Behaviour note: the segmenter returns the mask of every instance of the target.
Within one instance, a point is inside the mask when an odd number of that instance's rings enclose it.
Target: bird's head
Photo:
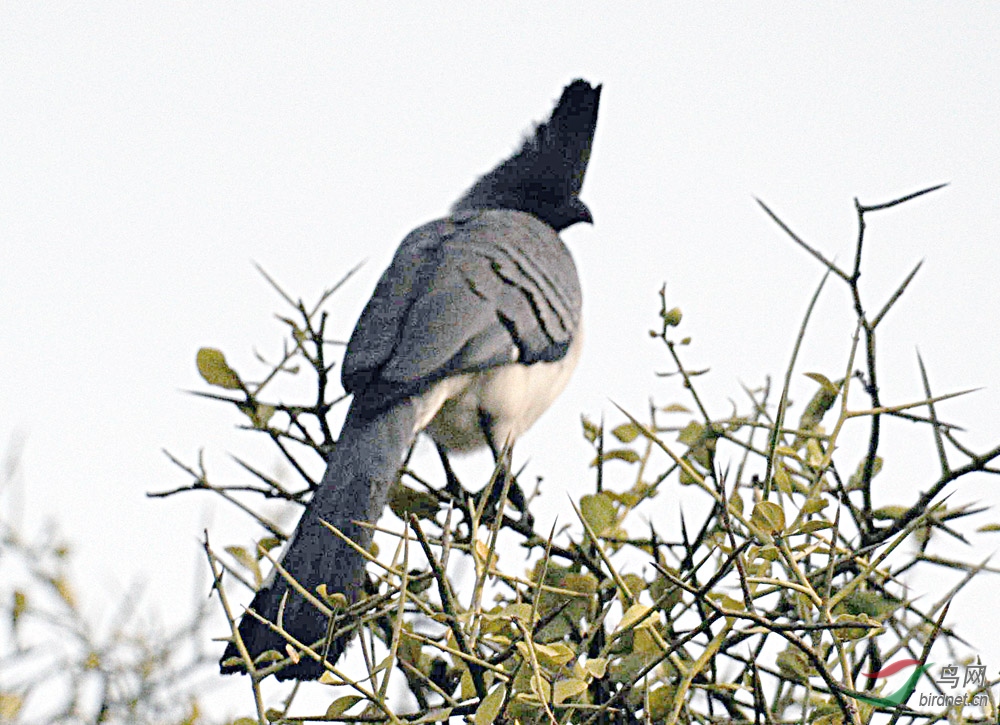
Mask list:
[[[473,209],[508,209],[530,213],[559,231],[579,222],[594,223],[589,208],[578,198],[590,156],[596,125],[601,89],[582,80],[577,80],[566,86],[549,119],[537,126],[527,138],[519,151],[479,179],[453,207],[454,211]]]

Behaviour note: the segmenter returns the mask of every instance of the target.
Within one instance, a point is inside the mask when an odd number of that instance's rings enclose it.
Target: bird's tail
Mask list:
[[[355,402],[349,411],[337,445],[330,456],[323,480],[306,509],[280,561],[283,568],[306,590],[315,595],[318,586],[325,583],[328,593],[342,592],[351,604],[359,599],[363,591],[366,561],[361,554],[322,524],[324,520],[367,551],[372,539],[372,531],[354,522],[374,524],[382,513],[391,486],[396,480],[403,455],[412,440],[415,416],[411,402],[403,402],[375,414],[362,413]],[[274,572],[257,593],[249,607],[274,624],[280,618],[283,628],[300,642],[311,646],[326,637],[330,620],[294,589],[280,573]],[[239,625],[239,633],[252,659],[269,650],[276,650],[284,656],[286,639],[247,612]],[[323,672],[322,665],[304,654],[302,660],[277,672],[277,679],[317,679]],[[244,672],[244,665],[230,659],[240,657],[236,642],[230,642],[222,658],[221,673]],[[349,635],[330,642],[328,648],[318,644],[318,653],[326,649],[328,662],[335,662],[348,644]]]

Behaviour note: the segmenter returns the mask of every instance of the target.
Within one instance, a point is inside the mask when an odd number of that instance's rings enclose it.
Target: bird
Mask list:
[[[577,223],[594,224],[591,212],[579,197],[591,154],[602,87],[578,78],[565,86],[549,118],[529,131],[518,150],[473,184],[444,217],[418,227],[401,242],[362,313],[347,344],[340,377],[345,391],[353,395],[338,440],[327,459],[327,467],[279,561],[283,569],[312,595],[322,583],[328,593],[340,592],[353,604],[364,593],[366,559],[322,523],[328,522],[365,551],[409,447],[421,431],[427,432],[442,453],[468,451],[488,445],[495,458],[526,431],[562,391],[578,361],[583,340],[581,287],[573,258],[558,233]],[[272,570],[248,607],[305,644],[321,643],[318,649],[332,665],[346,648],[351,635],[328,639],[329,618]],[[237,631],[252,659],[269,650],[285,651],[286,639],[246,612]],[[315,680],[325,671],[322,663],[305,656],[275,673],[278,680]],[[235,638],[231,638],[219,663],[222,674],[246,672]]]

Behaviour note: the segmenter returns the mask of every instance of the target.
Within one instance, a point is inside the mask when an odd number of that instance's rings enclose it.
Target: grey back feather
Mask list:
[[[363,398],[367,406],[377,409],[420,392],[447,375],[486,369],[516,361],[526,364],[563,358],[581,319],[581,293],[576,269],[568,249],[551,227],[523,212],[486,210],[465,212],[419,227],[404,240],[361,316],[347,347],[342,374],[345,389]]]

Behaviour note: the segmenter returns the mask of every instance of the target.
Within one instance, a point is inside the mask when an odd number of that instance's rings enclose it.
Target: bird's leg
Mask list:
[[[509,443],[503,447],[498,446],[492,430],[492,417],[484,411],[479,410],[479,423],[492,454],[496,467],[491,485],[476,495],[477,502],[484,494],[488,496],[484,514],[485,520],[491,520],[496,514],[507,479],[511,478],[507,494],[507,499],[521,515],[521,521],[531,527],[533,519],[527,509],[526,497],[513,472],[512,463],[512,447]]]
[[[483,519],[489,523],[495,519],[500,497],[510,470],[508,463],[510,456],[509,445],[506,452],[497,445],[493,432],[493,419],[486,411],[479,409],[478,414],[480,428],[493,456],[495,467],[494,474],[487,486],[476,495],[477,506],[485,495],[487,504],[483,507]]]
[[[456,509],[461,512],[463,521],[469,529],[471,536],[473,517],[471,507],[475,505],[476,496],[470,494],[466,491],[452,468],[446,449],[435,440],[435,445],[444,469],[446,477],[446,483],[444,491],[452,500]]]
[[[465,494],[463,486],[454,471],[450,463],[446,449],[435,440],[435,445],[444,469],[446,477],[446,483],[445,490],[456,502],[461,503],[465,501]]]

